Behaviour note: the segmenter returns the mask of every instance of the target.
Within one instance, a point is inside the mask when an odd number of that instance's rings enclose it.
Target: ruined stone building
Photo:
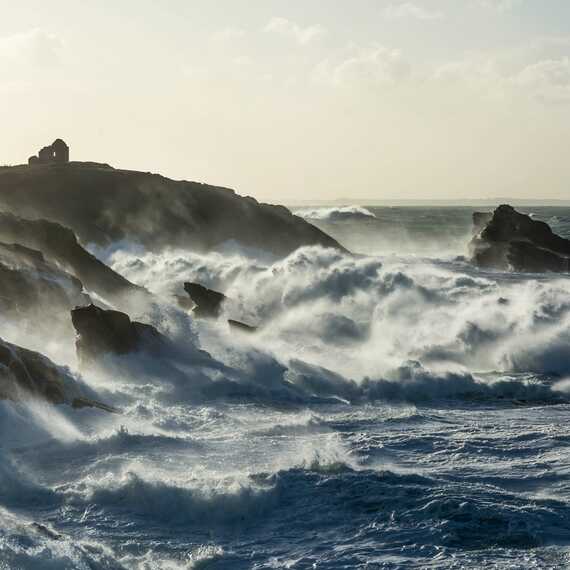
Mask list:
[[[38,155],[31,156],[27,162],[31,165],[35,164],[58,163],[65,163],[69,162],[69,147],[63,140],[58,138],[49,146],[44,147],[39,151]]]

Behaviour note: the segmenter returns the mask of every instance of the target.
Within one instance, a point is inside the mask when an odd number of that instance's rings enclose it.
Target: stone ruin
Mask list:
[[[49,146],[44,147],[39,151],[38,155],[31,156],[28,160],[28,165],[40,164],[61,163],[65,163],[69,162],[69,147],[63,140],[58,138]]]

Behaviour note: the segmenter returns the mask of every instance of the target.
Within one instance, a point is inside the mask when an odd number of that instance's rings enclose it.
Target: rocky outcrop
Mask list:
[[[198,318],[216,318],[220,315],[224,301],[227,299],[225,295],[219,292],[207,288],[197,283],[186,282],[183,287],[189,295],[195,306],[193,310],[193,315]]]
[[[192,313],[196,318],[218,318],[221,314],[224,302],[228,299],[224,294],[207,288],[197,283],[185,282],[184,287],[185,291],[188,293],[193,304]],[[228,319],[228,324],[232,329],[251,334],[257,331],[258,328],[233,319]],[[186,308],[182,299],[179,299],[179,304],[184,308]]]
[[[107,355],[122,355],[139,351],[145,351],[158,354],[166,343],[166,339],[152,326],[131,320],[127,314],[113,310],[105,310],[92,304],[88,306],[75,308],[71,313],[72,321],[78,336],[76,343],[77,354],[81,365],[87,365],[97,361]]]
[[[252,334],[258,331],[257,327],[252,326],[236,320],[230,319],[228,321],[229,326],[233,329],[245,333]]]
[[[473,224],[473,235],[479,234],[491,220],[493,217],[493,212],[474,212],[472,216]]]
[[[174,247],[208,251],[230,241],[283,256],[302,246],[313,245],[342,248],[334,239],[282,206],[259,203],[253,198],[240,196],[228,189],[194,182],[174,181],[155,174],[112,169],[107,166],[90,163],[71,163],[63,165],[51,165],[23,166],[0,169],[0,208],[24,217],[42,218],[62,224],[72,229],[83,243],[92,243],[104,246],[123,240],[142,245],[149,251],[159,251],[167,247]],[[78,275],[88,287],[87,281]]]
[[[548,224],[533,219],[529,216],[518,212],[509,205],[500,205],[489,218],[479,212],[474,215],[474,228],[479,229],[470,244],[472,261],[478,266],[487,268],[510,269],[523,272],[570,272],[570,241],[554,234]]]
[[[41,252],[16,244],[8,244],[0,243],[0,312],[4,318],[20,322],[28,320],[36,328],[53,328],[56,320],[68,326],[68,312],[72,307],[89,302],[89,298],[83,291],[82,283],[76,278],[46,260]]]
[[[115,408],[97,401],[85,395],[73,377],[64,369],[57,366],[46,357],[39,353],[8,343],[0,338],[0,400],[22,401],[35,400],[45,401],[51,404],[66,404],[76,407],[92,407],[111,412],[118,412]]]
[[[0,242],[18,244],[41,252],[46,260],[72,274],[80,280],[86,288],[106,298],[113,300],[119,297],[143,291],[115,272],[84,249],[79,243],[73,231],[56,223],[43,220],[33,220],[23,219],[5,212],[0,212]]]

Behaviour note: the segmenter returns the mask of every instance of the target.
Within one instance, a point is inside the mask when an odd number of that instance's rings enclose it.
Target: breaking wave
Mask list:
[[[309,221],[313,220],[316,221],[333,222],[348,221],[365,221],[371,219],[376,219],[375,214],[369,210],[361,206],[351,205],[353,206],[312,208],[306,208],[295,210],[294,214],[299,216]]]

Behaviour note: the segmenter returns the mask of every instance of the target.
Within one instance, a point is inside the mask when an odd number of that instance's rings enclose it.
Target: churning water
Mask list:
[[[360,256],[313,247],[301,249],[280,261],[228,247],[207,255],[181,251],[153,254],[129,247],[115,248],[106,261],[129,279],[153,291],[161,301],[133,316],[153,324],[173,338],[186,358],[162,363],[134,354],[82,379],[125,413],[116,417],[91,410],[0,404],[0,569],[354,569],[567,568],[570,561],[570,277],[511,274],[476,270],[465,260],[472,208],[309,208],[301,212]],[[197,281],[227,294],[226,316],[260,327],[255,336],[228,329],[225,319],[198,322],[167,301],[172,293],[182,294],[183,281]],[[557,233],[570,238],[570,209],[534,208],[534,215],[549,222]],[[67,339],[46,339],[46,352],[59,363],[75,368]],[[9,329],[4,326],[2,336],[11,341]]]

